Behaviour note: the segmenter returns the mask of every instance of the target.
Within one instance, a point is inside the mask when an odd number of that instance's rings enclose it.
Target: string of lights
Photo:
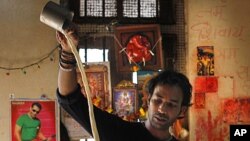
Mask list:
[[[53,54],[58,48],[58,46],[56,46],[56,47],[52,49],[49,53],[40,59],[35,62],[34,62],[30,64],[25,65],[18,67],[8,67],[0,66],[0,69],[8,71],[6,74],[7,75],[11,74],[9,72],[9,71],[20,70],[25,74],[26,74],[25,68],[26,69],[33,66],[38,66],[36,67],[40,68],[40,65],[39,64],[43,62],[45,60],[49,58],[50,58],[50,61],[53,61],[54,59]]]

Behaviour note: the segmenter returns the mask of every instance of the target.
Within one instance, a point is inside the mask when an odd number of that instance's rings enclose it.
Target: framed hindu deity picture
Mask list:
[[[137,81],[138,97],[138,107],[142,108],[147,109],[147,104],[148,94],[149,96],[147,89],[149,80],[155,76],[160,72],[157,71],[138,71],[137,74],[137,79],[138,83]]]
[[[134,88],[114,88],[113,91],[113,109],[116,115],[118,115],[120,117],[124,117],[128,116],[133,115],[137,112],[138,108],[137,107],[137,90]]]
[[[112,106],[111,102],[112,98],[111,93],[110,74],[109,62],[102,62],[98,63],[89,63],[85,65],[85,71],[90,89],[91,95],[92,100],[94,105],[104,110],[111,107]],[[77,72],[78,81],[82,88],[83,93],[85,93],[81,76],[80,72]]]
[[[18,141],[20,137],[23,140],[37,141],[44,140],[44,138],[49,138],[53,141],[58,141],[60,140],[57,133],[58,131],[58,121],[56,117],[58,116],[58,108],[55,100],[51,100],[31,99],[11,99],[10,103],[11,119],[10,117],[11,129],[11,141]]]
[[[140,66],[140,68],[147,70],[158,70],[163,68],[162,53],[162,46],[160,30],[160,26],[156,24],[150,24],[146,25],[137,25],[121,26],[115,27],[114,32],[115,30],[115,46],[117,62],[117,70],[120,71],[131,71],[134,69],[130,69],[134,66]]]

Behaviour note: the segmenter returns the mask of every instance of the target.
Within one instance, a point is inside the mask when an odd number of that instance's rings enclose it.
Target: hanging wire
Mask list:
[[[57,46],[49,52],[46,56],[33,63],[26,65],[25,65],[21,67],[6,67],[0,66],[0,69],[12,71],[13,70],[23,70],[21,71],[25,70],[25,69],[35,65],[37,65],[39,69],[40,67],[39,63],[43,62],[45,59],[50,58],[51,61],[53,61],[53,59],[51,59],[51,55],[55,52],[55,50],[59,47]]]

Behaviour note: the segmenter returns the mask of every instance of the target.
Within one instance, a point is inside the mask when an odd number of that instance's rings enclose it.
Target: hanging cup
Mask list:
[[[49,1],[44,7],[40,15],[40,21],[49,26],[61,32],[63,32],[64,29],[67,28],[67,27],[72,20],[74,15],[74,13],[63,7],[51,1]]]

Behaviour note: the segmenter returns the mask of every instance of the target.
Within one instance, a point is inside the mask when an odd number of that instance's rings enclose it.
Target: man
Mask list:
[[[37,117],[37,113],[38,115],[42,108],[42,107],[40,103],[36,102],[33,102],[31,106],[28,113],[22,115],[17,119],[15,127],[15,136],[17,141],[32,141],[38,138],[44,141],[49,141],[52,139],[50,138],[46,138],[43,134],[40,129],[41,127],[41,123],[39,119]]]
[[[192,89],[192,87],[187,78],[183,74],[171,71],[164,71],[149,81],[149,85],[148,112],[148,117],[145,123],[127,122],[116,116],[103,111],[95,107],[94,106],[94,111],[97,128],[99,133],[100,141],[176,141],[176,139],[169,131],[170,128],[176,120],[184,116],[190,104]],[[76,67],[75,59],[68,44],[63,34],[57,31],[57,41],[61,44],[60,57],[60,66],[58,78],[58,87],[57,94],[60,105],[77,121],[91,134],[91,128],[88,110],[87,100],[81,92],[80,87],[77,83],[75,66]],[[78,45],[78,40],[76,28],[71,28],[70,26],[66,32],[76,46]]]

